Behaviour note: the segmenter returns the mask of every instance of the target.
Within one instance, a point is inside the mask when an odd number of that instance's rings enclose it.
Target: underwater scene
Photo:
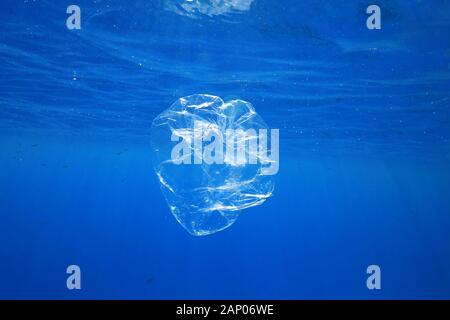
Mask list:
[[[60,0],[0,1],[0,299],[450,299],[450,1],[352,0],[295,1],[251,0]]]

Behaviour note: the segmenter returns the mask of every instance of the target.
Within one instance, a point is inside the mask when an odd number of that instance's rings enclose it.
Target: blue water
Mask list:
[[[125,299],[188,299],[249,298],[320,299],[348,298],[369,299],[450,298],[450,36],[450,1],[376,1],[382,11],[382,30],[366,29],[366,9],[372,2],[362,1],[178,0],[138,1],[0,1],[0,298]],[[228,99],[239,98],[251,102],[270,127],[280,129],[280,168],[273,196],[263,205],[245,210],[233,227],[206,237],[192,237],[173,218],[162,195],[150,161],[149,132],[153,118],[181,96],[204,92]],[[82,290],[66,289],[66,268],[73,263],[82,269]],[[81,30],[66,29],[66,8],[72,3],[81,7]],[[366,267],[372,264],[381,266],[381,290],[366,289]]]

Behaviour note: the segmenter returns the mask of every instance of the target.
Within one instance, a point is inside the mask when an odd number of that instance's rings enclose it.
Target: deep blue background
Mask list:
[[[370,1],[280,1],[256,0],[238,10],[225,9],[224,3],[244,4],[252,1],[197,1],[199,10],[182,10],[182,0],[150,1],[1,1],[0,11],[0,298],[207,298],[366,298],[450,298],[450,37],[450,1],[376,1],[382,10],[382,30],[366,30],[366,9]],[[246,210],[231,228],[209,237],[191,237],[169,213],[150,163],[149,130],[152,119],[180,96],[204,93],[250,101],[270,127],[281,129],[280,167],[274,196],[262,205]],[[82,9],[82,30],[70,31],[65,28],[66,7],[77,3]],[[366,267],[374,263],[382,268],[382,291],[369,291],[366,287]],[[66,290],[66,266],[76,264],[82,268],[82,291]]]

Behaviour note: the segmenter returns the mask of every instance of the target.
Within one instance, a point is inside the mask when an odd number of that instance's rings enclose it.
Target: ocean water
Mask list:
[[[380,1],[382,29],[368,31],[366,8],[373,3],[365,1],[175,0],[135,1],[0,1],[0,298],[17,299],[366,299],[450,299],[450,38],[450,1]],[[174,219],[164,199],[151,165],[150,128],[153,119],[180,97],[199,93],[214,94],[226,100],[241,98],[251,103],[269,126],[280,130],[280,171],[275,177],[274,195],[261,205],[245,210],[235,224],[222,232],[203,237],[190,236]],[[66,8],[73,3],[81,7],[81,30],[66,29]],[[66,289],[66,267],[74,264],[81,267],[81,290]],[[375,264],[381,267],[381,290],[368,290],[366,267]]]

